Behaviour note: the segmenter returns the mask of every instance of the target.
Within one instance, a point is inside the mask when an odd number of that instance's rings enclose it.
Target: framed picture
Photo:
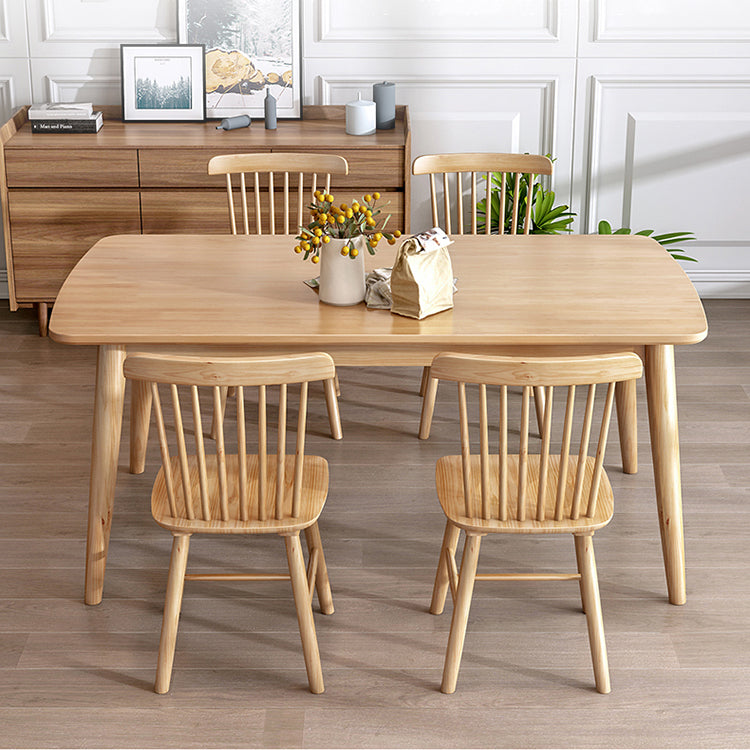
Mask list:
[[[300,0],[178,0],[178,38],[181,43],[205,45],[206,79],[205,90],[207,118],[221,118],[241,114],[262,118],[266,89],[277,99],[277,117],[282,118],[300,118],[301,114]]]
[[[205,99],[204,95],[205,65],[204,49],[202,45],[148,45],[125,44],[121,46],[122,107],[124,121],[205,121]]]

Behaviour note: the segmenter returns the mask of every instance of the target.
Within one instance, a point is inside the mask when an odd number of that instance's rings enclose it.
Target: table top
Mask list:
[[[293,253],[293,237],[210,235],[120,235],[101,238],[74,268],[59,293],[48,330],[53,339],[66,344],[303,345],[310,349],[351,345],[383,345],[405,347],[427,344],[449,349],[451,345],[597,345],[692,344],[704,339],[708,329],[700,298],[681,267],[652,239],[640,236],[611,235],[456,236],[450,250],[458,288],[452,309],[419,321],[360,306],[334,307],[319,303],[317,295],[302,282],[317,274],[317,268]],[[396,247],[387,246],[367,262],[372,267],[393,265]]]

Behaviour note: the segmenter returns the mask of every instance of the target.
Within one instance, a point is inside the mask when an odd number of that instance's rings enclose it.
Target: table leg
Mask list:
[[[657,506],[669,599],[672,604],[684,604],[686,600],[685,566],[679,450],[674,349],[673,345],[649,345],[645,350],[647,398]]]
[[[615,394],[618,426],[623,472],[627,474],[636,474],[638,469],[637,446],[637,415],[636,380],[628,380],[616,383]]]
[[[144,472],[149,430],[152,401],[152,395],[149,383],[137,380],[132,380],[131,385],[130,433],[130,473],[139,474]]]
[[[125,347],[113,345],[99,346],[97,364],[93,430],[86,557],[85,602],[92,605],[101,603],[112,515],[119,451],[125,383],[123,372]]]
[[[419,432],[419,439],[428,439],[430,434],[432,420],[438,385],[438,378],[428,377],[426,387],[423,398]]]

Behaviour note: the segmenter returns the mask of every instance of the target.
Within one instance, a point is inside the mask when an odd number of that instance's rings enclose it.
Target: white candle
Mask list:
[[[374,102],[361,99],[361,92],[359,92],[357,100],[350,102],[346,104],[346,133],[353,135],[367,135],[374,134],[376,130],[376,106]]]

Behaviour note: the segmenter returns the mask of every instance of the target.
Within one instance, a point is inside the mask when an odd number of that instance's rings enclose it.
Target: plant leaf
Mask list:
[[[601,220],[598,225],[598,233],[602,235],[607,235],[612,233],[612,228],[610,224],[605,220]]]

